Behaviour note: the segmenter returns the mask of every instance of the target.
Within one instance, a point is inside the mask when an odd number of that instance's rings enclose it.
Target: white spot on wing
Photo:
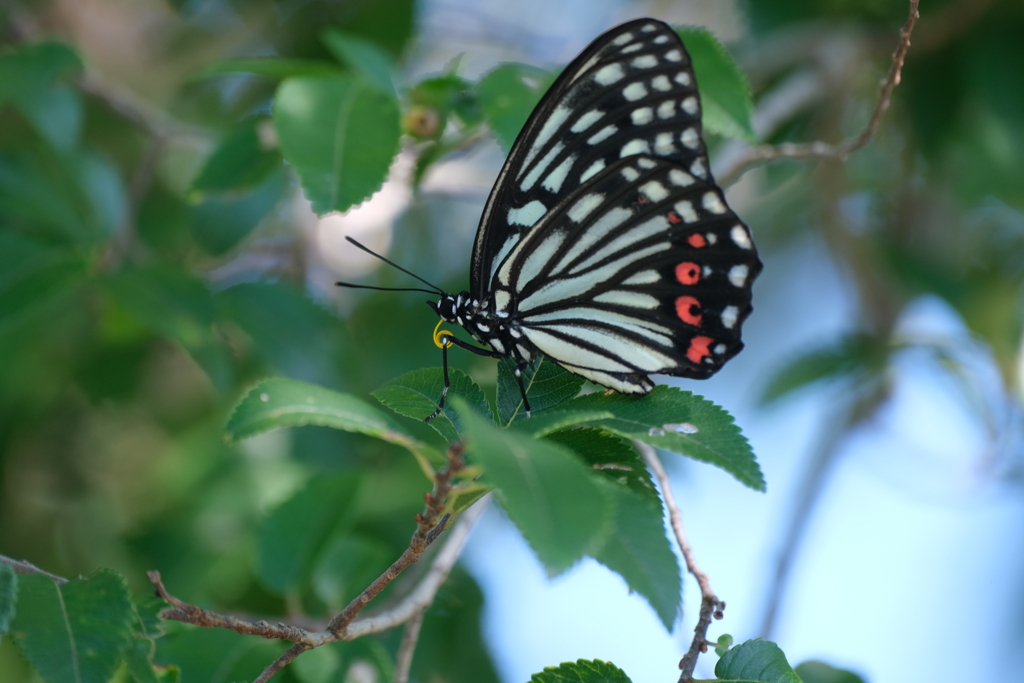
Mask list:
[[[510,293],[506,290],[500,289],[495,292],[495,305],[496,311],[502,312],[506,311],[511,299]]]
[[[654,39],[652,43],[659,44],[663,44],[669,41],[669,37],[666,35],[661,35]]]
[[[655,154],[662,156],[667,156],[677,151],[673,142],[673,135],[668,132],[658,133],[655,139],[655,143],[654,150]]]
[[[742,287],[745,285],[748,274],[748,267],[743,264],[736,265],[731,268],[728,274],[729,281],[736,287]]]
[[[653,201],[658,202],[667,197],[669,193],[661,183],[656,181],[649,181],[640,187],[639,191]]]
[[[671,169],[669,175],[670,181],[677,186],[684,187],[693,184],[695,181],[692,176],[681,170],[677,169]]]
[[[702,158],[698,158],[691,164],[690,171],[693,175],[703,179],[707,178],[707,171],[704,162]]]
[[[581,183],[587,181],[597,173],[605,168],[605,161],[602,159],[598,159],[581,174],[580,181]]]
[[[724,344],[720,343],[715,346],[713,350],[715,354],[719,355],[724,354],[727,348]]]
[[[638,166],[644,169],[651,169],[656,166],[656,162],[648,158],[641,158],[636,161]]]
[[[658,61],[654,55],[647,54],[635,58],[631,61],[631,65],[636,68],[651,68],[657,65]]]
[[[520,238],[520,235],[516,234],[509,237],[501,247],[492,263],[492,267],[490,275],[493,278],[495,270],[499,267],[511,251]]]
[[[627,285],[638,285],[651,284],[660,281],[661,277],[657,271],[653,270],[646,270],[636,273],[623,281],[622,284]]]
[[[712,232],[710,232],[705,235],[708,243],[712,245],[716,243],[718,238],[716,234]]]
[[[637,170],[631,167],[627,166],[622,169],[621,173],[628,182],[632,182],[636,180],[639,176]]]
[[[605,140],[615,134],[618,130],[616,126],[612,125],[607,125],[587,140],[588,144],[595,145]]]
[[[522,191],[527,191],[534,185],[556,156],[561,152],[564,147],[563,143],[556,143],[543,158],[538,161],[523,180],[520,187]]]
[[[613,63],[603,67],[596,72],[594,78],[598,84],[606,86],[621,80],[625,75],[621,64],[617,63]]]
[[[677,49],[673,49],[668,52],[664,55],[665,59],[672,62],[678,62],[682,60],[681,52]]]
[[[692,223],[698,221],[698,216],[691,203],[686,200],[681,200],[674,205],[675,210],[686,223]]]
[[[630,42],[633,38],[633,33],[627,32],[618,36],[612,41],[614,45],[619,46],[624,45]]]
[[[692,84],[692,79],[688,73],[684,71],[677,74],[674,80],[679,84],[687,87]]]
[[[577,223],[581,222],[588,215],[602,203],[604,195],[597,193],[592,193],[586,195],[575,203],[568,211],[568,215],[571,220]]]
[[[735,325],[738,319],[738,307],[729,305],[723,310],[721,316],[721,320],[724,327],[731,330]]]
[[[636,81],[626,86],[622,91],[623,97],[627,100],[632,102],[641,99],[647,95],[648,91],[642,82]]]
[[[692,149],[697,149],[700,145],[700,137],[695,128],[691,127],[686,129],[680,136],[680,141],[686,146]]]
[[[750,249],[752,245],[747,231],[741,226],[737,225],[732,228],[730,232],[730,236],[737,245],[744,249]]]
[[[572,133],[578,133],[584,131],[598,121],[604,116],[604,112],[595,109],[589,111],[581,116],[572,126],[570,129]]]
[[[616,290],[612,290],[594,297],[595,302],[612,304],[635,308],[645,309],[649,310],[658,307],[660,302],[657,298],[648,294],[637,292]]]
[[[541,185],[552,192],[558,192],[564,182],[576,159],[574,155],[568,157],[546,177]]]
[[[644,125],[653,120],[653,110],[649,107],[642,107],[635,110],[631,113],[631,119],[634,125]]]
[[[549,262],[563,242],[565,233],[555,232],[549,235],[522,260],[521,266],[515,274],[516,289],[520,290],[535,278]]]
[[[636,43],[623,48],[621,51],[622,54],[629,54],[637,51],[643,48],[643,43]]]
[[[638,154],[649,153],[650,149],[647,141],[643,139],[634,139],[623,146],[620,152],[620,158],[622,158]]]
[[[511,224],[532,227],[542,217],[546,214],[547,208],[544,204],[537,200],[533,200],[521,208],[514,208],[509,210],[508,215],[508,222]]]
[[[496,351],[501,354],[505,354],[505,349],[503,345],[498,338],[490,339],[487,343]]]
[[[691,115],[695,115],[698,110],[698,103],[696,98],[691,96],[684,99],[682,103],[682,107],[684,111]]]
[[[722,214],[726,212],[726,207],[716,193],[710,191],[705,193],[702,199],[702,204],[705,209],[716,214]]]
[[[672,118],[676,113],[674,100],[667,100],[658,105],[657,111],[658,117],[662,119]]]
[[[662,74],[657,76],[652,79],[652,87],[659,91],[669,91],[672,87],[667,76]]]
[[[616,207],[605,212],[579,236],[567,253],[561,260],[554,272],[559,272],[581,255],[589,248],[605,237],[612,231],[632,216],[632,211],[621,207]]]
[[[652,32],[656,30],[657,28],[658,27],[654,24],[645,24],[641,29],[642,32]]]

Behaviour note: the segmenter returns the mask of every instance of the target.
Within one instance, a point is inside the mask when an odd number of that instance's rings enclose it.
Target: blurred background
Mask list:
[[[324,614],[406,545],[426,482],[408,453],[371,439],[312,427],[278,432],[230,447],[220,439],[228,410],[261,377],[283,375],[363,396],[394,376],[441,361],[428,336],[434,321],[420,294],[338,290],[335,279],[408,287],[408,279],[349,247],[342,236],[352,235],[450,292],[467,286],[470,247],[482,206],[505,155],[477,118],[454,116],[436,132],[409,87],[453,68],[469,84],[508,60],[555,71],[607,27],[641,15],[707,27],[723,41],[749,78],[755,100],[755,128],[765,142],[840,141],[858,133],[868,119],[909,7],[900,0],[635,1],[612,0],[52,0],[3,3],[0,15],[0,552],[67,577],[113,566],[141,593],[147,569],[160,569],[171,592],[194,603],[262,615]],[[813,657],[854,670],[871,683],[941,680],[1019,680],[1024,661],[1024,138],[1024,6],[1017,0],[925,1],[899,88],[874,140],[847,162],[778,160],[749,171],[727,190],[731,206],[750,225],[765,265],[744,334],[747,349],[709,382],[674,382],[715,401],[735,415],[765,470],[768,493],[748,491],[720,470],[665,454],[694,550],[728,609],[710,633],[776,639],[793,664]],[[490,510],[425,625],[413,674],[422,681],[524,681],[544,667],[579,658],[610,659],[639,683],[670,680],[691,636],[700,594],[687,582],[683,615],[672,634],[618,576],[589,560],[550,580],[501,511]],[[385,187],[359,208],[318,218],[280,157],[268,118],[276,79],[211,71],[223,59],[262,56],[332,60],[319,35],[329,26],[372,41],[395,58],[406,133]],[[282,596],[260,583],[255,555],[259,519],[314,477],[344,471],[361,471],[365,500],[354,528],[359,572],[348,587],[324,564],[307,596]],[[158,643],[157,661],[181,663],[205,648],[265,664],[249,641],[176,628]],[[306,683],[383,678],[395,634],[361,646],[377,668],[294,666],[281,677]],[[39,93],[10,77],[21,54],[50,39],[71,47],[83,64],[38,75]],[[208,158],[231,141],[249,150],[230,185],[199,181]],[[0,645],[0,681],[37,681],[6,638]],[[493,391],[495,362],[453,352],[451,362]],[[723,169],[742,149],[736,141],[711,138],[712,167]],[[700,659],[698,677],[713,677],[712,653]],[[183,680],[233,680],[198,674]]]

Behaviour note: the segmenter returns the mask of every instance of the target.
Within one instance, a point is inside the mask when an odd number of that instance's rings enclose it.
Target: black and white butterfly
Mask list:
[[[494,351],[473,346],[444,332],[436,339],[444,354],[447,393],[447,348],[451,343],[485,356],[514,358],[525,410],[530,411],[519,371],[541,354],[571,372],[619,392],[645,394],[653,388],[651,373],[706,379],[742,349],[741,325],[751,311],[751,286],[762,266],[746,226],[730,209],[710,173],[701,124],[701,104],[689,54],[674,29],[656,19],[638,19],[612,29],[596,39],[562,73],[537,106],[518,137],[486,203],[475,240],[470,271],[470,290],[428,303],[444,321],[458,324]]]

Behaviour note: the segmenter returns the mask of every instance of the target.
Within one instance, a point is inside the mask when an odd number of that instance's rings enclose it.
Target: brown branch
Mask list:
[[[425,610],[420,610],[406,622],[402,641],[396,656],[394,683],[408,683],[410,669],[423,621]]]
[[[810,158],[824,158],[844,161],[848,156],[866,145],[877,131],[885,111],[889,108],[893,91],[900,82],[903,65],[911,43],[910,38],[919,15],[918,8],[919,0],[909,0],[909,14],[906,22],[900,31],[899,43],[893,54],[889,72],[881,83],[878,100],[866,126],[859,135],[842,143],[835,144],[818,141],[807,143],[785,143],[778,145],[753,146],[734,160],[730,166],[721,172],[718,180],[723,186],[732,183],[753,165],[766,161],[783,158],[805,159]]]
[[[63,584],[68,582],[69,580],[60,576],[47,572],[24,560],[16,560],[0,554],[0,564],[5,564],[12,567],[15,573],[24,574],[39,574],[49,578],[58,584]]]
[[[640,442],[635,442],[645,461],[658,479],[665,504],[669,512],[671,525],[688,570],[698,582],[702,598],[694,637],[688,651],[678,664],[681,671],[679,683],[692,683],[692,676],[699,654],[706,652],[708,647],[707,632],[712,619],[722,619],[726,603],[718,598],[711,588],[708,576],[702,571],[697,563],[683,527],[681,512],[675,501],[671,490],[669,478],[653,447]]]
[[[362,609],[406,568],[418,560],[433,541],[440,537],[449,519],[449,514],[442,515],[445,501],[452,489],[452,479],[464,466],[461,458],[462,446],[455,443],[448,451],[448,465],[437,473],[433,491],[425,494],[426,510],[417,515],[417,527],[408,547],[399,559],[358,596],[321,631],[309,630],[279,622],[273,625],[264,620],[252,621],[229,615],[223,615],[188,604],[171,595],[162,584],[159,572],[148,572],[149,577],[159,596],[168,601],[173,607],[160,615],[164,618],[180,621],[205,628],[224,628],[242,634],[291,641],[293,645],[263,671],[252,683],[264,683],[303,652],[338,640],[351,640],[361,636],[382,631],[404,623],[426,610],[453,567],[473,525],[488,504],[486,500],[464,511],[447,535],[447,540],[432,562],[428,571],[412,593],[386,612],[363,619],[356,619]]]

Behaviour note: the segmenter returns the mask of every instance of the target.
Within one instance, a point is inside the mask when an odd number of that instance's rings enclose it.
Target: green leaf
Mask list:
[[[195,240],[208,253],[215,256],[223,254],[234,247],[252,232],[259,224],[280,202],[285,196],[289,185],[286,175],[280,166],[274,166],[259,185],[246,192],[209,194],[204,196],[202,203],[192,208],[191,230]]]
[[[312,573],[312,583],[317,596],[332,608],[340,609],[388,568],[394,558],[391,546],[375,538],[336,534],[328,541],[324,550],[319,556]]]
[[[259,528],[259,571],[262,584],[279,595],[296,590],[305,585],[313,569],[314,563],[330,537],[351,526],[357,512],[357,497],[361,479],[358,474],[344,473],[338,475],[315,477],[302,489],[272,511]]]
[[[362,202],[381,187],[399,147],[400,130],[398,104],[394,98],[351,75],[292,77],[282,83],[275,96],[273,116],[283,156],[296,170],[306,194],[318,214],[345,210]]]
[[[152,663],[152,657],[155,650],[154,644],[150,639],[142,638],[133,640],[126,649],[124,653],[124,660],[128,671],[135,683],[161,683]]]
[[[862,677],[850,671],[834,667],[821,661],[809,660],[795,666],[795,672],[804,683],[866,683]]]
[[[339,680],[338,674],[343,659],[336,648],[321,646],[307,652],[296,659],[290,668],[301,683],[330,683]]]
[[[9,630],[16,611],[18,587],[17,577],[11,565],[0,563],[0,636],[5,635]]]
[[[702,119],[703,127],[708,131],[732,138],[736,138],[752,143],[758,142],[753,128],[751,118],[754,109],[748,81],[743,73],[715,36],[705,29],[693,27],[677,30],[691,57],[703,107]]]
[[[639,440],[656,447],[679,453],[724,469],[744,484],[758,491],[765,491],[765,482],[749,443],[735,424],[732,416],[715,404],[689,392],[662,385],[655,387],[647,396],[634,396],[617,393],[609,395],[596,393],[576,398],[564,405],[566,409],[608,410],[615,414],[615,418],[599,421],[594,424],[628,439]]]
[[[730,649],[716,664],[715,673],[719,679],[750,681],[760,681],[766,683],[803,683],[789,664],[783,652],[775,643],[758,638],[743,643]]]
[[[161,598],[152,593],[134,597],[133,606],[136,618],[136,628],[139,634],[147,638],[154,639],[163,635],[165,631],[165,622],[159,616],[162,611],[167,608],[167,603]]]
[[[523,385],[526,389],[531,409],[533,415],[559,404],[578,395],[585,381],[583,377],[570,373],[543,356],[537,356],[522,372]],[[514,374],[516,363],[512,358],[506,357],[499,360],[496,396],[496,403],[500,426],[508,426],[514,421],[526,418],[519,386]]]
[[[105,287],[115,302],[161,335],[178,341],[188,349],[201,347],[212,333],[215,311],[212,295],[207,285],[184,270],[163,266],[142,268],[128,268],[107,278],[104,282]]]
[[[371,394],[387,407],[400,414],[421,421],[434,412],[438,406],[444,386],[442,368],[427,368],[407,373],[386,383]],[[448,443],[458,441],[464,432],[461,416],[453,407],[452,401],[453,397],[460,397],[478,413],[491,418],[491,411],[483,391],[468,375],[455,368],[449,368],[450,385],[444,411],[428,423]]]
[[[217,192],[247,190],[256,187],[280,164],[280,155],[273,149],[268,148],[261,142],[258,129],[262,122],[251,122],[223,138],[207,159],[192,185],[192,190],[206,192]]]
[[[5,330],[29,318],[45,316],[55,303],[75,295],[85,281],[86,269],[81,256],[67,249],[48,247],[18,233],[0,233],[0,330]]]
[[[580,659],[575,662],[566,662],[557,667],[545,667],[543,672],[534,674],[529,683],[631,683],[631,679],[620,669],[611,663],[597,660],[586,660]]]
[[[614,417],[614,414],[608,411],[596,410],[572,410],[554,409],[533,417],[515,422],[510,428],[538,438],[546,436],[565,428]]]
[[[850,334],[842,337],[837,341],[806,351],[787,363],[774,374],[765,387],[760,400],[763,405],[773,403],[786,396],[813,383],[861,373],[873,374],[882,371],[886,365],[889,351],[887,344],[882,340],[867,334]]]
[[[611,530],[603,546],[591,556],[623,577],[630,589],[645,597],[670,632],[679,612],[682,595],[681,571],[665,530],[661,502],[645,464],[635,449],[619,438],[593,429],[576,429],[551,435],[548,440],[571,449],[602,476],[617,504]]]
[[[281,378],[273,378],[261,382],[251,389],[233,410],[226,426],[225,438],[230,442],[241,440],[276,428],[309,425],[325,426],[346,431],[360,433],[403,446],[415,452],[430,453],[429,449],[401,430],[388,415],[353,396],[303,382]]]
[[[186,683],[233,683],[254,680],[263,670],[267,664],[274,661],[287,648],[287,644],[280,641],[270,641],[221,629],[204,629],[193,628],[172,633],[156,641],[157,649],[155,660],[164,665],[172,665],[180,668],[180,680]]]
[[[459,399],[454,398],[455,407],[464,422],[468,439],[468,453],[473,461],[485,467],[485,480],[498,488],[498,495],[510,517],[517,525],[540,559],[553,575],[566,569],[585,554],[593,552],[604,542],[614,511],[611,495],[594,473],[572,452],[561,446],[506,430],[499,430]]]
[[[323,43],[339,61],[351,67],[355,73],[367,83],[376,87],[390,95],[395,96],[394,76],[396,69],[394,60],[389,53],[373,42],[352,34],[348,34],[333,28],[329,28],[320,36]]]
[[[65,151],[72,149],[78,142],[83,120],[83,108],[81,99],[76,91],[67,86],[59,85],[45,88],[35,88],[18,96],[18,106],[39,133],[54,149]]]
[[[230,59],[219,61],[197,73],[193,78],[201,79],[228,74],[246,73],[276,79],[282,79],[299,76],[323,76],[336,75],[342,72],[338,66],[328,61],[271,57],[251,57]]]
[[[468,128],[482,123],[484,115],[476,93],[472,84],[454,73],[448,73],[441,76],[426,79],[414,85],[408,92],[409,99],[413,104],[430,107],[437,111],[442,122],[438,135],[443,131],[443,123],[452,111]]]
[[[132,606],[124,579],[112,570],[100,570],[87,579],[75,579],[59,585],[49,578],[41,575],[23,575],[19,577],[18,612],[13,621],[11,635],[24,656],[47,683],[107,683],[120,663],[123,651],[132,640]]]
[[[26,46],[16,51],[0,55],[0,106],[10,100],[20,103],[27,98],[35,96],[39,90],[49,88],[56,80],[81,74],[83,67],[81,61],[72,49],[60,43],[44,42]]]
[[[504,152],[508,154],[519,133],[550,83],[550,74],[542,70],[522,64],[504,64],[491,71],[482,78],[477,85],[477,93],[485,116]]]

